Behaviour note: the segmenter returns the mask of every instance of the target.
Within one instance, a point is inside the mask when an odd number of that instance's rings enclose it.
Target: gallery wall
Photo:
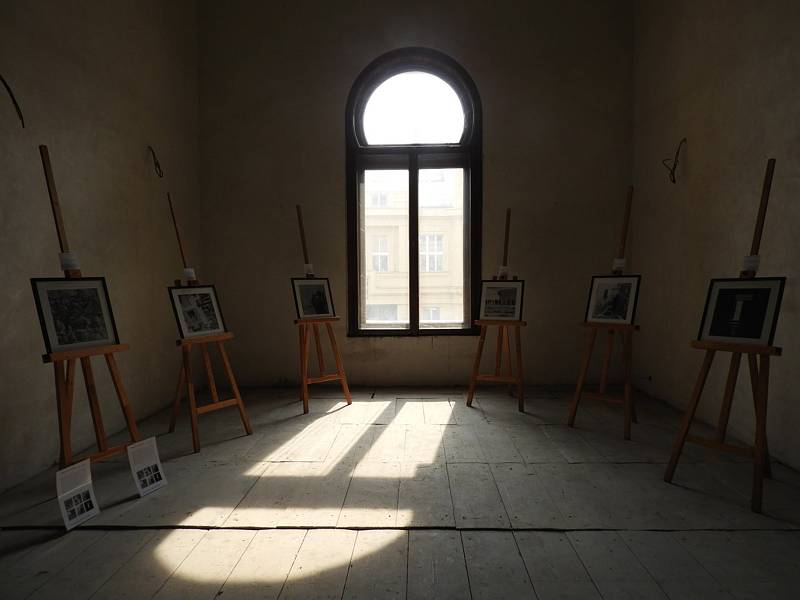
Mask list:
[[[795,466],[800,465],[800,443],[796,432],[800,417],[797,391],[800,387],[800,309],[798,225],[800,218],[800,38],[797,34],[800,4],[791,0],[762,2],[694,2],[689,0],[666,3],[649,1],[636,3],[634,169],[637,196],[633,214],[632,247],[634,269],[644,274],[639,316],[642,327],[635,355],[636,386],[681,408],[686,405],[704,354],[689,347],[689,340],[696,337],[710,277],[737,277],[744,256],[749,252],[767,158],[774,157],[777,162],[762,245],[760,276],[788,276],[775,344],[784,348],[784,356],[772,360],[768,429],[771,453]],[[742,440],[753,440],[753,407],[746,366],[742,367],[729,430]],[[718,355],[699,413],[707,422],[716,423],[730,355]],[[661,159],[672,156],[681,137],[688,140],[681,157],[676,184],[670,183]]]
[[[0,71],[12,86],[25,114],[26,127],[23,131],[4,89],[0,89],[0,294],[0,366],[0,394],[3,418],[0,422],[0,490],[52,465],[58,455],[58,429],[52,365],[42,363],[43,343],[29,282],[31,276],[60,276],[57,240],[37,146],[48,144],[70,243],[86,276],[106,276],[120,337],[132,347],[117,358],[136,418],[142,418],[167,405],[173,392],[179,361],[174,345],[177,332],[165,288],[182,271],[164,194],[171,188],[191,256],[201,260],[196,206],[197,178],[197,121],[198,109],[196,4],[190,1],[70,2],[34,1],[0,3]],[[104,363],[98,360],[95,371],[107,432],[112,433],[125,426]],[[73,449],[80,450],[95,442],[80,374],[73,421]],[[146,146],[155,145],[167,176],[157,180]]]
[[[525,315],[530,323],[522,338],[527,384],[563,384],[575,381],[582,347],[582,321],[590,275],[610,271],[631,172],[632,99],[632,12],[629,2],[487,2],[474,0],[431,2],[202,2],[200,16],[202,226],[206,253],[198,275],[216,282],[228,324],[238,337],[230,349],[241,383],[254,386],[298,381],[297,336],[289,277],[302,275],[303,262],[295,218],[295,203],[303,205],[311,257],[318,275],[330,277],[336,306],[343,315],[346,304],[345,145],[344,118],[346,98],[359,72],[376,57],[397,47],[422,46],[445,52],[465,67],[477,84],[484,108],[483,275],[492,276],[500,263],[505,208],[513,208],[510,268],[526,281]],[[370,385],[467,384],[476,337],[346,338],[344,321],[336,328],[350,383]]]

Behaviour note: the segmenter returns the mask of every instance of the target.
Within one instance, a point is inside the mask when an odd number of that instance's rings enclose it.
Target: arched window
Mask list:
[[[350,335],[432,335],[473,333],[480,291],[480,266],[482,159],[481,106],[476,87],[464,69],[450,57],[430,49],[408,48],[392,51],[376,59],[359,75],[350,93],[346,111],[346,175],[348,234],[348,331]]]

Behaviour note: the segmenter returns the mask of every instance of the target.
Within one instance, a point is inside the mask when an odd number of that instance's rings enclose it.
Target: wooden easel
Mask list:
[[[199,415],[231,407],[238,408],[241,420],[247,435],[252,434],[252,428],[225,348],[223,343],[234,338],[233,332],[227,332],[219,334],[180,339],[175,344],[181,348],[182,356],[182,362],[179,373],[179,378],[174,401],[172,407],[169,432],[174,432],[184,390],[188,399],[194,452],[199,452],[200,446],[198,423]],[[192,349],[199,345],[203,361],[203,364],[211,396],[211,403],[198,407],[196,401],[195,388],[192,376],[191,361]],[[233,398],[220,401],[208,348],[209,343],[216,345],[227,378],[232,390]]]
[[[298,327],[299,336],[300,370],[301,389],[300,394],[304,414],[309,414],[309,385],[339,381],[348,406],[352,403],[352,399],[332,324],[340,320],[340,317],[328,317],[297,319],[293,321]],[[306,277],[314,278],[313,266],[310,262],[305,233],[301,206],[296,204],[297,217],[305,266]],[[336,373],[326,374],[319,326],[325,325],[336,367]],[[313,333],[319,372],[317,377],[309,376],[308,360],[309,350],[309,332]]]
[[[126,451],[128,444],[139,441],[140,437],[116,361],[115,354],[129,349],[128,344],[117,344],[50,353],[42,356],[44,363],[53,363],[54,368],[60,439],[60,453],[59,462],[61,469],[74,463],[71,445],[71,428],[75,381],[76,377],[76,361],[80,361],[89,403],[98,450],[87,457],[93,461],[101,460]],[[91,361],[92,356],[104,356],[132,441],[109,447],[100,409]],[[83,277],[76,263],[68,264],[63,259],[70,251],[47,146],[41,144],[39,148],[62,257],[62,266],[67,280]]]
[[[527,325],[526,321],[488,320],[477,319],[473,323],[481,328],[467,395],[466,406],[471,407],[478,382],[504,383],[509,385],[509,393],[516,386],[518,401],[518,410],[524,413],[524,388],[521,343],[521,328]],[[488,328],[494,326],[498,327],[495,357],[495,369],[493,374],[480,374],[480,366]],[[498,280],[508,280],[508,256],[511,210],[507,209],[506,213],[503,256],[503,261],[498,275],[492,278]],[[516,364],[512,369],[511,329],[514,333],[515,356],[513,360]],[[501,374],[504,351],[507,357],[507,362],[505,374]],[[516,275],[511,280],[517,280]]]
[[[714,341],[691,341],[691,347],[705,351],[705,356],[686,410],[680,431],[675,440],[664,478],[667,483],[672,481],[685,441],[750,458],[754,461],[751,501],[751,510],[761,513],[764,477],[771,478],[771,470],[766,431],[770,360],[771,356],[781,356],[782,349],[774,346],[726,343]],[[690,429],[716,352],[731,352],[731,358],[715,438],[712,439],[690,434]],[[747,354],[756,421],[754,447],[730,444],[725,441],[728,422],[742,355]],[[775,159],[770,158],[767,164],[758,214],[749,258],[758,256],[775,165]],[[745,264],[739,276],[743,279],[752,279],[756,274],[755,263]]]
[[[231,407],[238,408],[243,427],[248,435],[252,434],[252,429],[224,344],[235,337],[231,331],[218,334],[177,339],[175,345],[181,348],[182,360],[179,372],[177,388],[172,406],[169,429],[170,433],[174,432],[180,407],[180,403],[184,395],[188,398],[193,447],[194,452],[199,452],[200,448],[198,416],[203,414]],[[199,345],[203,361],[203,365],[211,397],[211,403],[197,407],[196,397],[191,365],[192,349]],[[214,344],[217,348],[223,367],[234,397],[220,401],[210,356],[208,344]],[[180,279],[175,280],[176,285],[199,286],[194,270],[188,266],[187,260],[170,193],[166,193],[186,280],[184,284]],[[154,151],[150,148],[159,177],[163,176]]]
[[[637,422],[635,407],[632,391],[632,341],[633,333],[639,330],[639,326],[631,324],[613,324],[585,322],[581,325],[588,329],[589,333],[568,421],[569,428],[574,426],[580,400],[584,397],[588,399],[620,404],[624,407],[624,439],[631,440],[631,422]],[[602,330],[607,332],[607,343],[598,390],[594,393],[583,391],[597,335]],[[624,390],[622,396],[607,394],[608,376],[616,334],[621,338],[624,375]],[[625,259],[626,245],[634,188],[630,186],[628,192],[617,254],[612,275],[623,275],[622,265]]]

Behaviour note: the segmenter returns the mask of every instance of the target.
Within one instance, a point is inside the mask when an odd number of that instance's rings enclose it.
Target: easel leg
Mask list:
[[[54,362],[54,367],[60,438],[60,449],[59,466],[63,468],[72,464],[71,439],[71,426],[72,398],[74,386],[75,361],[70,359],[67,363],[67,370],[66,379],[63,360]]]
[[[508,361],[507,363],[506,376],[511,377],[513,376],[511,343],[511,334],[505,326],[504,329],[506,330],[505,337],[505,351]],[[510,396],[514,396],[514,389],[512,384],[507,385],[507,391]]]
[[[201,343],[200,345],[202,357],[211,396],[213,403],[219,403],[219,398],[210,357],[206,343]]]
[[[763,492],[763,482],[767,461],[767,433],[766,429],[768,389],[769,383],[769,355],[765,354],[761,356],[758,372],[758,393],[756,403],[756,438],[754,448],[754,463],[753,486],[751,502],[751,510],[761,513]]]
[[[741,353],[732,353],[731,360],[718,423],[717,434],[716,440],[721,443],[725,441],[726,433],[729,420],[733,397],[738,377],[741,359]]]
[[[241,420],[245,430],[248,435],[252,434],[252,429],[249,418],[245,409],[243,401],[226,351],[222,342],[216,342],[217,347],[222,361],[224,370],[231,386],[232,391],[237,402],[237,407],[239,411]]]
[[[329,338],[337,370],[345,399],[348,405],[352,405],[352,398],[343,364],[336,340],[332,325],[332,324],[326,321],[326,328]],[[324,364],[322,361],[322,355],[320,350],[319,356],[321,373],[324,373]],[[317,333],[317,339],[320,337]]]
[[[103,452],[108,448],[107,437],[105,432],[98,400],[97,394],[90,357],[82,357],[80,361],[89,404],[92,417],[93,425],[98,451]]]
[[[303,404],[303,410],[304,414],[308,414],[309,410],[308,387],[308,334],[307,327],[303,324],[299,325],[300,358],[301,400]]]
[[[325,375],[325,371],[324,358],[320,337],[319,327],[317,324],[313,324],[312,326],[315,343],[317,359],[318,362],[319,374],[321,376]]]
[[[517,368],[517,382],[518,404],[518,410],[523,413],[525,409],[524,394],[524,388],[522,359],[521,342],[521,328],[515,325],[516,368]]]
[[[500,376],[501,372],[503,351],[504,340],[505,334],[505,327],[501,325],[498,328],[498,333],[496,346],[495,365],[495,376]]]
[[[715,350],[707,350],[704,359],[700,372],[696,381],[692,396],[686,410],[681,430],[676,438],[674,443],[670,460],[665,473],[664,480],[668,483],[672,481],[677,464],[688,434],[709,372],[715,355]]]
[[[466,404],[469,407],[471,407],[477,382],[477,377],[479,373],[481,358],[485,342],[486,334],[486,325],[481,326],[477,350],[469,385]]]
[[[586,347],[577,384],[575,393],[568,420],[568,427],[574,427],[574,425],[583,388],[585,383],[586,377],[590,363],[593,349],[597,334],[597,328],[591,328]]]
[[[603,362],[601,377],[598,389],[598,394],[605,394],[608,382],[609,369],[613,351],[615,333],[613,329],[609,329],[608,333],[606,351]],[[623,336],[623,345],[625,340]],[[623,347],[623,355],[624,353],[624,345]]]
[[[184,381],[185,381],[189,406],[190,420],[192,432],[192,438],[194,453],[199,452],[200,448],[198,425],[198,417],[194,386],[192,378],[191,365],[191,345],[185,345],[182,349]]]
[[[759,370],[756,355],[750,354],[748,356],[748,362],[750,374],[752,394],[754,402],[754,407],[757,412]],[[771,463],[766,436],[765,439],[765,447],[764,451],[765,457],[765,464],[764,473],[765,477],[770,479],[772,478]],[[765,413],[766,411],[767,399],[765,397]]]
[[[104,355],[115,389],[128,428],[133,442],[139,441],[140,436],[134,416],[129,404],[127,394],[123,385],[121,376],[113,354],[109,353]]]
[[[622,335],[623,354],[624,362],[624,439],[631,440],[631,421],[635,419],[634,403],[632,391],[632,332],[626,330]],[[610,335],[609,339],[614,339]]]
[[[182,396],[183,388],[185,381],[185,374],[183,364],[181,364],[176,392],[175,395],[171,411],[170,423],[168,432],[173,433],[175,429],[180,408],[180,403]]]

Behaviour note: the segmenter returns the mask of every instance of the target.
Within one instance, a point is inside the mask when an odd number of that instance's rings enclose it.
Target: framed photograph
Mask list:
[[[492,320],[503,320],[516,321],[521,320],[524,286],[524,280],[482,280],[479,319]]]
[[[786,278],[765,278],[743,279],[735,278],[711,280],[698,336],[698,340],[763,345],[771,345],[774,337]]]
[[[596,276],[592,277],[585,319],[586,323],[629,324],[633,324],[638,298],[641,275],[631,275],[629,276]]]
[[[95,278],[33,278],[31,282],[36,305],[47,353],[98,346],[119,344],[119,340],[105,279],[101,277]]]
[[[184,339],[201,336],[218,334],[226,331],[222,314],[217,297],[214,285],[204,285],[202,286],[178,286],[168,287],[180,335]]]
[[[329,280],[325,278],[292,278],[292,283],[295,303],[298,319],[336,316],[331,295]]]

